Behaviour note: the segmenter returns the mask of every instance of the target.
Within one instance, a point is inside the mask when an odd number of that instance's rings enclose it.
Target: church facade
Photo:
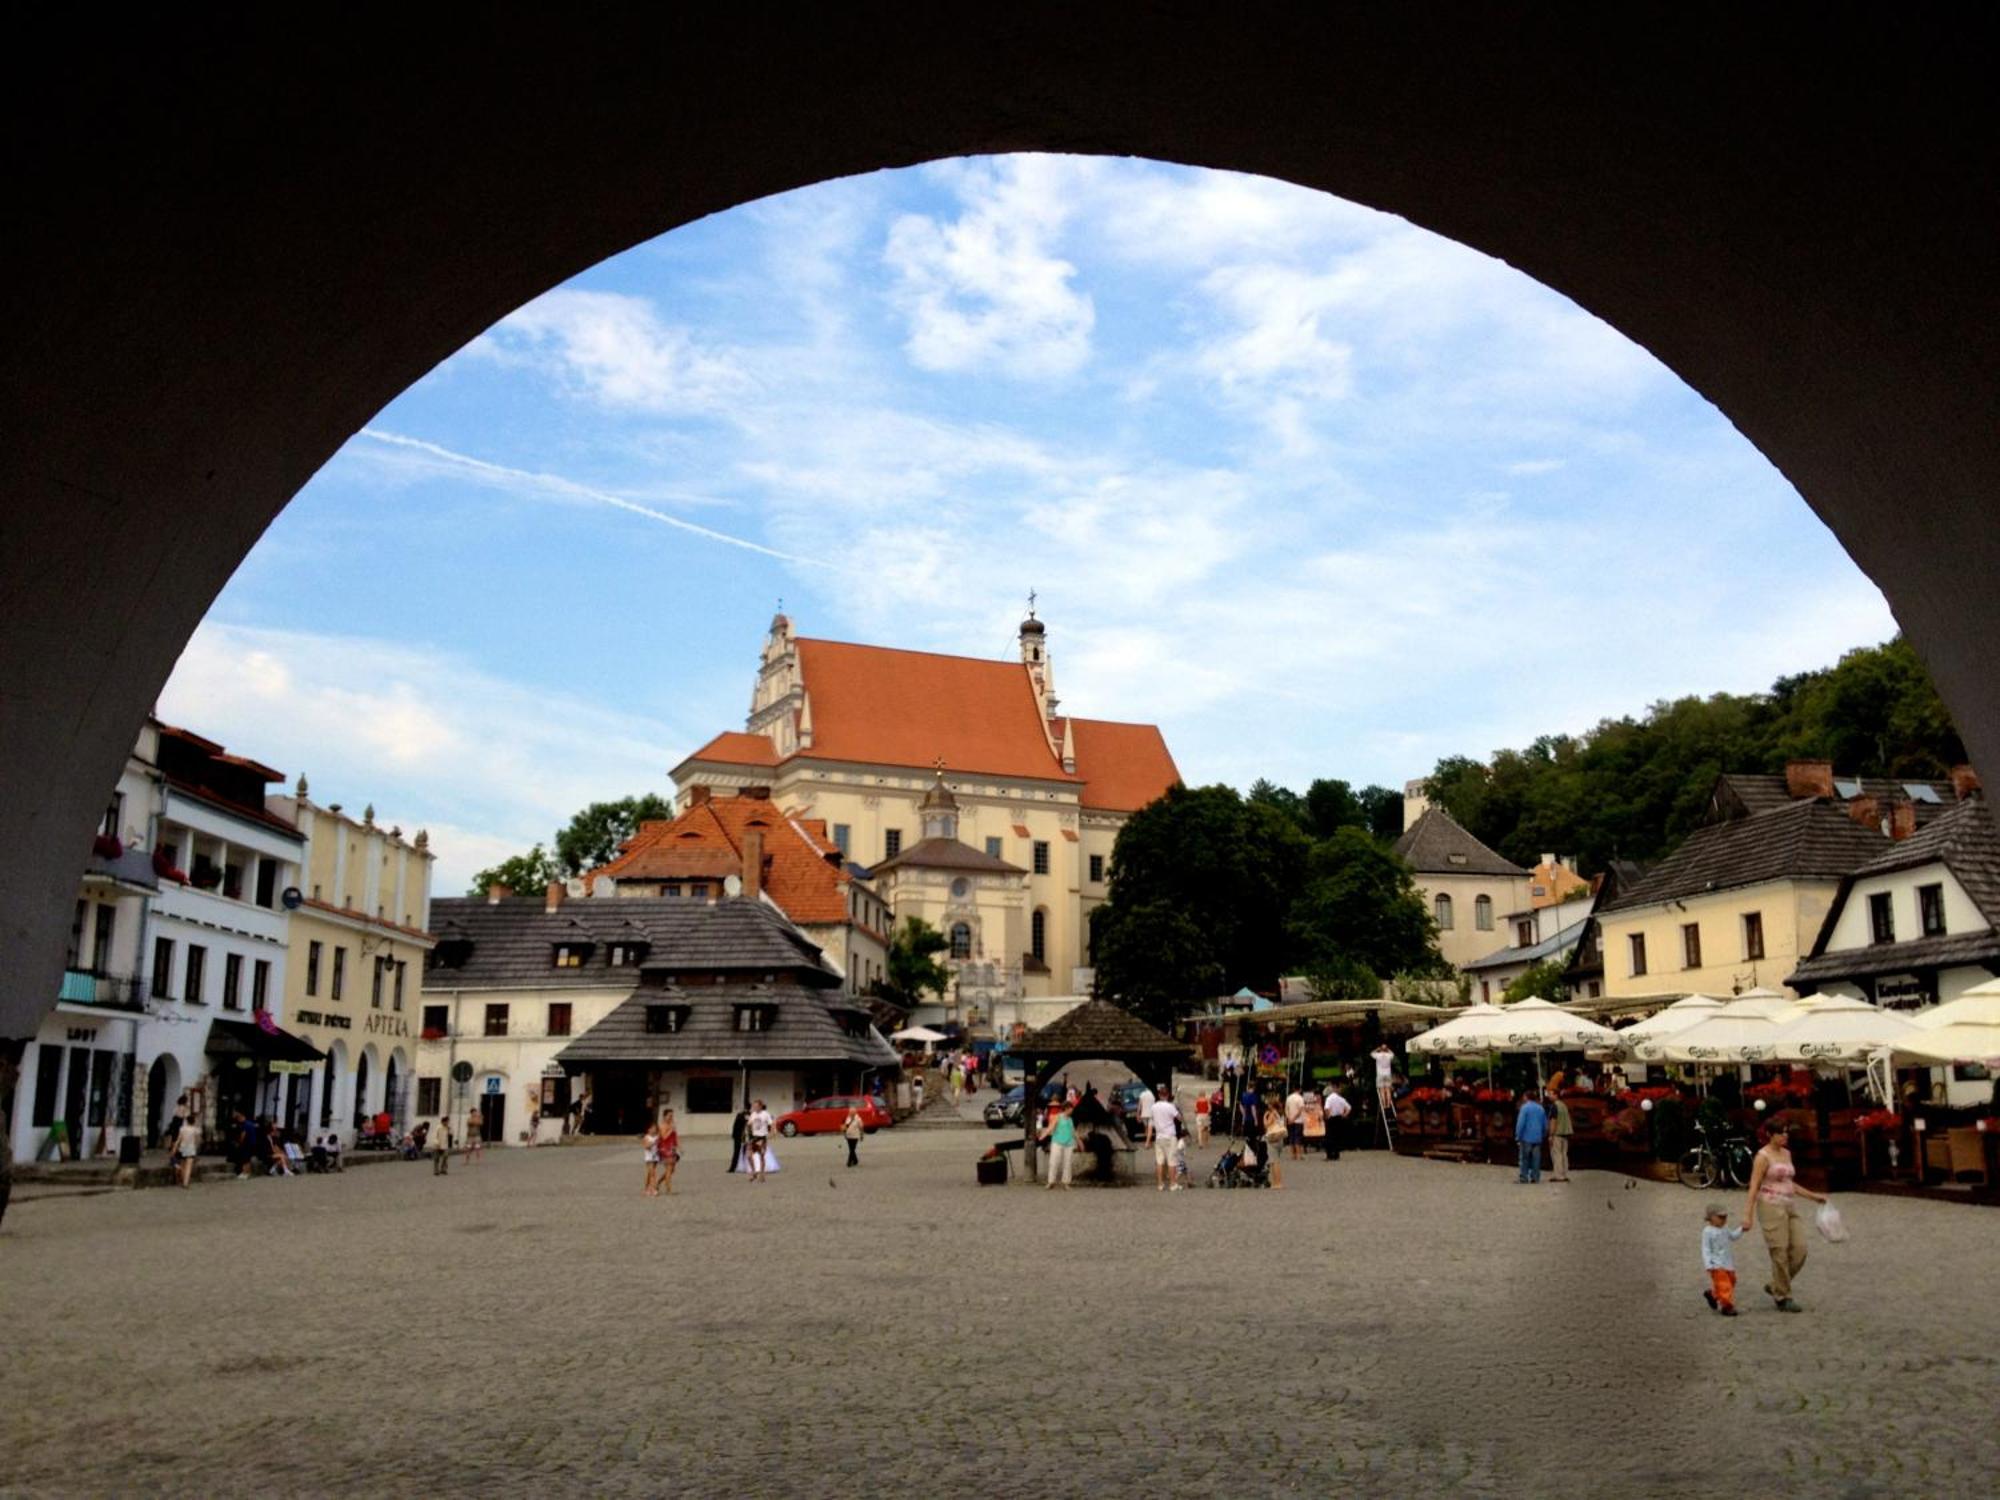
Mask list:
[[[919,914],[955,941],[951,959],[969,1022],[977,1024],[982,1000],[1088,992],[1087,914],[1107,897],[1112,846],[1127,817],[1179,781],[1177,769],[1157,726],[1082,719],[1059,713],[1045,625],[1031,612],[1018,631],[1018,661],[993,661],[798,637],[784,614],[774,618],[763,649],[744,731],[724,731],[672,769],[679,809],[706,797],[763,790],[786,814],[819,822],[847,861],[873,874],[895,921]],[[950,798],[948,851],[940,846],[939,791]],[[929,843],[918,864],[898,858]]]

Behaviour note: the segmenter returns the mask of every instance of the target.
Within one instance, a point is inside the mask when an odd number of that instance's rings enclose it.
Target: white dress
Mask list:
[[[766,1139],[763,1170],[768,1174],[774,1174],[780,1170],[779,1160],[775,1148],[775,1137]],[[748,1174],[751,1170],[747,1137],[745,1143],[739,1148],[734,1168],[734,1172]]]

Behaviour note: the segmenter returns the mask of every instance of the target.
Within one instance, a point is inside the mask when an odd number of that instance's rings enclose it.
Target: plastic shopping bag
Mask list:
[[[1846,1241],[1849,1235],[1839,1210],[1829,1202],[1820,1204],[1815,1217],[1816,1227],[1825,1239],[1834,1243]]]

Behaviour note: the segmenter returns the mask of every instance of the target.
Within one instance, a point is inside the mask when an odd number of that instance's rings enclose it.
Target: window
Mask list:
[[[305,977],[305,995],[311,997],[318,995],[319,975],[323,946],[322,941],[314,940],[309,943]]]
[[[1869,904],[1872,939],[1875,944],[1893,943],[1895,939],[1893,909],[1890,893],[1871,894]]]
[[[422,1008],[421,1025],[421,1033],[424,1039],[441,1039],[446,1035],[449,1025],[449,1007],[445,1005],[426,1005]]]
[[[1630,972],[1633,977],[1642,976],[1648,972],[1645,939],[1644,934],[1635,933],[1628,936],[1630,959]]]
[[[673,1034],[681,1031],[687,1007],[669,1004],[648,1004],[645,1008],[645,1031],[650,1034]],[[746,1029],[739,1025],[739,1030]]]
[[[333,952],[330,989],[330,998],[335,1001],[342,999],[344,986],[345,950],[344,946],[336,945]]]
[[[267,910],[275,905],[276,884],[280,866],[276,860],[260,859],[255,887],[255,904]]]
[[[487,1003],[484,1009],[484,1035],[488,1037],[504,1037],[508,1036],[509,1008],[508,1003]]]
[[[997,859],[1003,857],[1002,851],[1004,846],[1003,839],[999,837],[986,837],[985,842],[985,851],[989,856]]]
[[[762,1032],[769,1029],[770,1015],[770,1007],[759,1005],[737,1005],[735,1009],[735,1031],[740,1032]]]
[[[96,918],[93,937],[92,972],[99,975],[108,973],[111,960],[111,949],[117,910],[114,905],[99,902],[96,906]]]
[[[677,883],[665,884],[661,887],[661,896],[666,897],[679,898],[682,894],[681,886]]]
[[[555,944],[553,952],[553,966],[559,968],[578,968],[582,966],[584,957],[583,944]]]
[[[1492,931],[1494,926],[1493,904],[1491,898],[1481,894],[1475,900],[1475,929],[1481,931]]]
[[[1491,997],[1491,992],[1490,981],[1483,979],[1480,981],[1481,997],[1481,1003],[1490,1003]]]
[[[637,943],[616,943],[608,945],[607,960],[609,967],[637,967],[646,950],[646,945]]]
[[[1434,899],[1434,916],[1436,924],[1440,931],[1452,931],[1454,926],[1453,903],[1451,895],[1440,893]]]
[[[84,930],[90,903],[86,900],[80,899],[75,902],[73,922],[67,955],[66,967],[73,968],[78,966],[81,956]]]
[[[1032,845],[1032,863],[1033,873],[1040,875],[1050,874],[1050,847],[1048,842],[1037,840]]]
[[[950,954],[953,959],[963,960],[970,958],[972,949],[972,937],[970,925],[961,921],[952,925],[950,932]]]
[[[206,950],[204,946],[189,944],[184,977],[183,998],[190,1003],[205,1003],[204,987]]]
[[[833,824],[832,829],[832,841],[843,857],[847,856],[850,850],[851,842],[851,826],[846,824]]]
[[[251,999],[253,1012],[263,1012],[268,1008],[269,984],[271,965],[268,960],[259,959],[253,962]]]
[[[1516,946],[1521,947],[1533,946],[1534,940],[1534,928],[1532,919],[1517,920],[1515,932]]]
[[[109,803],[100,828],[102,834],[112,837],[119,837],[122,824],[122,811],[124,798],[122,793],[114,793]]]
[[[1921,934],[1926,937],[1939,936],[1946,934],[1946,925],[1942,883],[1918,887]]]
[[[1743,915],[1744,956],[1746,960],[1761,960],[1765,958],[1764,937],[1760,912],[1751,912]]]
[[[397,960],[394,964],[392,992],[392,1009],[400,1013],[404,1007],[404,999],[405,981],[407,965],[406,961]]]
[[[1105,867],[1105,857],[1101,854],[1091,854],[1089,858],[1089,880],[1093,883],[1102,883],[1104,879]]]
[[[379,956],[372,963],[370,1007],[378,1010],[382,1008],[384,983],[384,977],[390,962],[387,958]]]
[[[894,858],[900,853],[902,845],[902,833],[900,829],[887,829],[884,834],[885,859]]]
[[[153,953],[153,966],[149,993],[155,998],[165,999],[170,997],[175,944],[171,938],[159,937],[155,942]]]
[[[1045,909],[1037,908],[1031,915],[1031,938],[1030,951],[1037,960],[1046,961],[1046,924],[1047,914]]]
[[[433,1076],[419,1077],[417,1084],[417,1100],[416,1111],[418,1115],[426,1117],[439,1115],[441,1111],[442,1078]]]
[[[568,1002],[551,1002],[548,1007],[547,1032],[549,1036],[570,1036],[572,1031],[572,1005]]]
[[[1702,956],[1699,923],[1682,924],[1681,932],[1684,954],[1684,967],[1688,969],[1697,969],[1702,967]]]
[[[225,965],[222,989],[222,1006],[233,1011],[241,1008],[240,993],[242,958],[238,954],[230,953],[225,956]]]

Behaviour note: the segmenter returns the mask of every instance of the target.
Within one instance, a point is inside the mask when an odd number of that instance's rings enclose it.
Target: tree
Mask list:
[[[950,971],[933,956],[948,947],[948,939],[922,919],[913,917],[905,920],[892,934],[885,961],[885,977],[875,982],[874,992],[907,1012],[922,1004],[925,993],[934,993],[942,1000],[950,983]]]
[[[1165,900],[1135,904],[1106,903],[1091,912],[1091,947],[1097,991],[1153,1025],[1167,1030],[1201,998],[1214,998],[1228,983],[1211,939],[1185,911]]]
[[[1288,928],[1294,950],[1309,975],[1330,966],[1360,966],[1374,975],[1431,974],[1440,968],[1434,922],[1408,867],[1360,827],[1345,827],[1312,848],[1307,879],[1291,906]]]
[[[555,856],[567,875],[576,875],[610,862],[615,857],[622,843],[636,832],[641,822],[673,818],[672,804],[657,794],[647,793],[614,801],[594,802],[577,813],[555,837]]]
[[[1366,826],[1377,839],[1392,842],[1403,832],[1404,797],[1401,792],[1378,785],[1370,785],[1357,794],[1366,817]]]
[[[548,855],[542,844],[537,843],[529,852],[511,857],[473,876],[469,894],[476,897],[484,897],[492,885],[503,885],[516,894],[541,894],[549,884],[562,880],[563,875],[556,861]]]
[[[1550,958],[1535,964],[1505,988],[1502,998],[1507,1004],[1537,996],[1560,1004],[1568,999],[1568,988],[1564,978],[1566,958]]]
[[[1367,813],[1347,782],[1343,780],[1322,778],[1314,780],[1304,797],[1307,831],[1316,838],[1329,838],[1339,829],[1349,827],[1366,827],[1368,820]]]

